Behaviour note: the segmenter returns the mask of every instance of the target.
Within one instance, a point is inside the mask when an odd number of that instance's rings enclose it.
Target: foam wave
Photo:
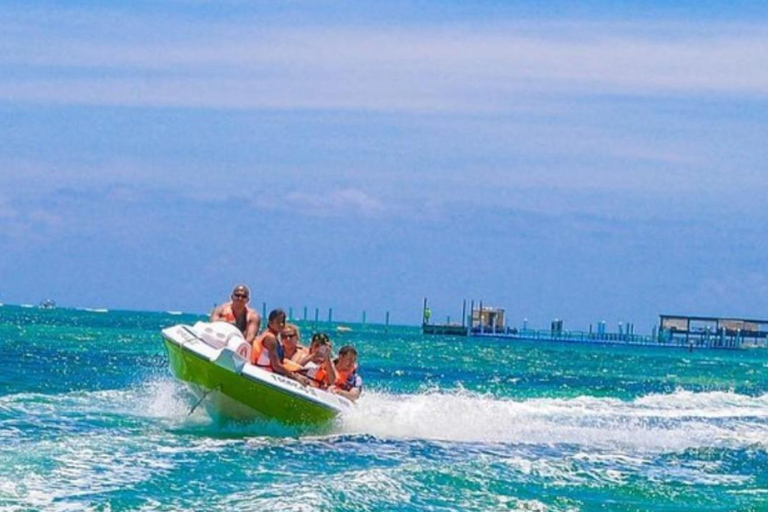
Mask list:
[[[275,422],[237,422],[207,414],[204,407],[193,407],[199,400],[182,384],[169,378],[159,378],[131,388],[99,391],[82,391],[53,395],[37,393],[19,393],[0,397],[0,439],[34,436],[37,428],[45,428],[58,431],[77,428],[78,423],[99,422],[140,423],[146,426],[158,427],[176,434],[190,434],[203,438],[240,439],[257,436],[276,437],[295,437],[310,434],[326,433],[328,429],[288,427]],[[17,424],[27,425],[33,429],[16,429]]]
[[[438,391],[419,395],[397,395],[370,393],[360,400],[357,408],[342,419],[341,428],[344,433],[363,433],[385,438],[407,438],[467,442],[493,442],[549,445],[555,443],[574,444],[595,447],[617,447],[656,451],[676,451],[688,448],[722,446],[732,447],[766,443],[768,438],[768,395],[756,397],[720,392],[696,393],[681,391],[665,395],[648,395],[629,402],[611,398],[581,397],[570,399],[548,399],[508,400],[465,392],[444,393]]]
[[[222,496],[221,509],[240,508],[257,503],[268,510],[280,504],[274,496],[300,496],[307,510],[332,507],[335,502],[328,496],[349,495],[364,510],[376,510],[407,501],[414,493],[438,503],[453,481],[460,479],[466,487],[484,486],[488,481],[538,485],[542,482],[556,486],[614,486],[640,477],[651,483],[738,487],[749,485],[752,477],[724,461],[688,448],[728,448],[765,447],[768,431],[768,395],[756,397],[721,392],[647,395],[631,401],[594,397],[513,400],[467,392],[432,392],[413,395],[366,393],[354,411],[343,417],[331,435],[294,437],[289,432],[250,425],[217,425],[200,409],[189,417],[191,398],[184,386],[166,377],[126,389],[50,395],[30,393],[0,396],[0,492],[31,508],[87,509],[96,497],[159,479],[173,482],[185,467],[217,467],[254,479],[253,472],[236,473],[256,461],[272,476],[267,494],[260,486],[241,486],[239,478],[210,488],[210,495]],[[502,501],[506,495],[490,494],[486,502],[462,504],[461,509],[519,508],[538,511],[539,502]],[[294,477],[318,465],[329,458],[348,461],[351,469],[319,479]],[[183,509],[206,508],[205,498],[198,496],[177,505]],[[435,478],[422,479],[424,474],[448,476],[443,487],[435,487]],[[376,456],[358,460],[362,452]]]
[[[530,444],[537,445],[568,444],[591,448],[662,452],[704,447],[727,447],[768,446],[768,395],[754,397],[734,393],[678,391],[670,394],[650,394],[628,402],[614,398],[584,396],[571,399],[543,398],[520,400],[506,399],[464,391],[446,392],[437,390],[426,393],[407,395],[367,392],[356,408],[343,416],[333,430],[332,435],[370,435],[384,439],[420,439],[433,441]],[[219,438],[264,436],[275,437],[295,436],[308,433],[271,424],[236,424],[209,417],[201,407],[189,414],[195,399],[184,386],[168,378],[160,378],[129,389],[50,395],[24,393],[0,397],[0,423],[10,429],[20,420],[42,424],[53,422],[57,428],[65,428],[68,418],[97,418],[101,416],[113,416],[156,424],[163,428]],[[7,435],[15,436],[14,430],[5,430]]]

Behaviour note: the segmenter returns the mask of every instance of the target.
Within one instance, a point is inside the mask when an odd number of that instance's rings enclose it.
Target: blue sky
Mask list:
[[[25,303],[52,297],[65,306],[205,311],[241,280],[253,286],[256,305],[334,309],[336,318],[382,320],[387,309],[396,323],[418,323],[422,297],[430,297],[436,319],[458,318],[464,297],[507,308],[511,322],[544,326],[556,316],[575,329],[602,320],[631,322],[648,332],[661,312],[768,318],[768,64],[768,8],[757,2],[602,3],[452,2],[211,2],[190,0],[161,3],[40,2],[4,3],[0,17],[0,302]]]

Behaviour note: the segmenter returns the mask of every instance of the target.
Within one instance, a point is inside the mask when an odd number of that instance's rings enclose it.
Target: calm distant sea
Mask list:
[[[337,347],[350,342],[359,348],[366,389],[357,409],[324,432],[294,432],[274,425],[230,423],[208,417],[201,407],[188,415],[193,398],[170,376],[159,330],[175,323],[192,323],[200,317],[157,313],[50,310],[2,306],[0,318],[0,510],[222,510],[253,511],[508,510],[544,511],[589,510],[722,510],[768,510],[768,355],[767,351],[725,352],[630,348],[422,336],[417,328],[350,325],[352,332],[336,333],[336,324],[317,327],[331,333]],[[305,338],[312,332],[312,324],[301,324]]]

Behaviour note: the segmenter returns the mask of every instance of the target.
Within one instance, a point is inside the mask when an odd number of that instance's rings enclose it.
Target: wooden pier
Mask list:
[[[766,343],[768,339],[768,320],[675,315],[660,315],[658,334],[659,341],[667,344],[681,346],[691,346],[697,348],[734,349],[766,347]]]
[[[634,324],[619,324],[618,332],[606,332],[605,322],[600,322],[595,331],[573,331],[563,330],[563,320],[553,320],[550,329],[542,330],[529,329],[525,320],[521,329],[507,327],[504,309],[485,306],[480,301],[477,309],[472,300],[469,316],[464,302],[461,324],[435,324],[431,323],[431,312],[424,298],[422,330],[423,334],[483,337],[525,341],[532,341],[675,348],[691,350],[702,349],[737,350],[755,348],[768,348],[768,320],[675,315],[660,315],[659,325],[649,334],[634,334]]]
[[[424,298],[422,316],[422,330],[423,334],[438,335],[467,336],[471,330],[465,325],[466,311],[466,300],[464,301],[462,315],[462,324],[454,324],[450,322],[450,316],[444,324],[435,324],[431,322],[432,313],[428,305],[427,298]]]
[[[460,325],[442,324],[422,324],[422,332],[425,334],[442,335],[465,336],[469,335],[468,329],[464,326]]]
[[[766,347],[765,339],[760,342],[737,336],[728,336],[722,339],[690,338],[675,337],[671,339],[656,335],[647,335],[608,333],[600,333],[577,331],[567,331],[553,332],[549,330],[520,330],[512,329],[507,331],[491,332],[482,332],[476,331],[469,334],[474,337],[486,337],[513,340],[526,341],[556,342],[607,345],[622,345],[644,347],[677,348],[689,350],[710,349],[735,350]]]

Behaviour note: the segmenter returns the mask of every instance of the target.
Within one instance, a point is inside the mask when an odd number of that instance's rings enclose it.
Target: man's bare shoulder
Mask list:
[[[230,309],[231,309],[232,304],[231,302],[227,302],[227,303],[220,304],[220,305],[216,307],[215,311],[223,313]]]
[[[225,308],[227,304],[222,304],[217,306],[216,306],[211,313],[210,317],[211,319],[215,319],[223,315],[224,313],[224,308]]]

